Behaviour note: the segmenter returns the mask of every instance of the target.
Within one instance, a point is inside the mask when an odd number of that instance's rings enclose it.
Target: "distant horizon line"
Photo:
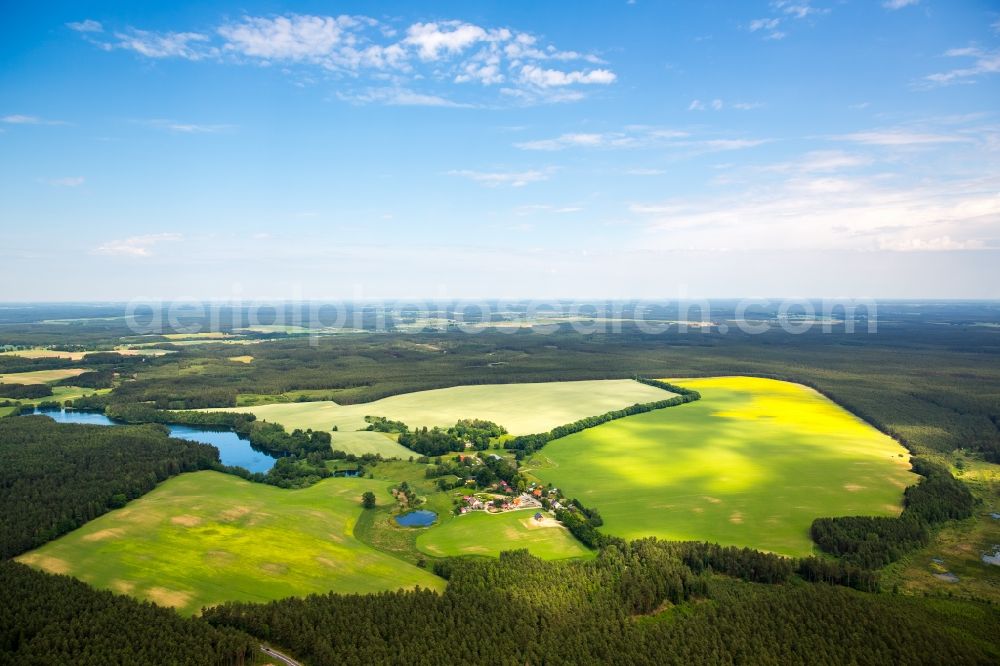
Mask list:
[[[1000,297],[882,297],[860,296],[706,296],[702,297],[669,298],[647,297],[456,297],[452,298],[438,297],[331,298],[310,299],[258,298],[236,299],[207,298],[197,299],[163,299],[159,298],[91,300],[47,300],[43,299],[0,301],[0,307],[39,305],[127,305],[131,303],[248,305],[257,304],[329,304],[336,303],[359,304],[410,303],[466,303],[485,302],[518,303],[532,302],[537,303],[598,303],[682,303],[708,301],[723,302],[735,302],[753,300],[782,301],[854,301],[865,300],[883,303],[1000,303]]]

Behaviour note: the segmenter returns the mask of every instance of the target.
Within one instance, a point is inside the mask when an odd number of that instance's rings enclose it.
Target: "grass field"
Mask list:
[[[15,356],[32,359],[47,358],[60,358],[69,359],[75,361],[82,359],[89,352],[81,351],[77,352],[61,351],[38,348],[13,351],[0,352],[0,355],[6,355]]]
[[[332,437],[331,447],[335,450],[341,450],[351,454],[362,455],[366,453],[379,454],[386,458],[398,457],[404,459],[420,455],[397,443],[394,435],[383,433],[367,431],[340,431],[331,433]]]
[[[676,540],[703,540],[751,547],[797,557],[814,552],[808,529],[814,517],[849,515],[897,515],[901,509],[902,489],[918,480],[910,471],[906,449],[811,389],[796,384],[750,377],[720,377],[712,379],[668,380],[702,392],[701,401],[620,419],[552,442],[527,463],[531,474],[542,481],[556,485],[567,495],[599,509],[605,521],[604,532],[627,538],[654,536]]]
[[[20,399],[19,402],[29,405],[37,405],[42,402],[51,401],[56,401],[62,403],[68,400],[75,400],[81,397],[91,395],[101,395],[109,393],[112,389],[100,389],[72,386],[52,386],[52,395],[40,398],[30,399]]]
[[[73,575],[91,584],[177,608],[183,614],[196,613],[201,607],[229,600],[261,601],[328,591],[367,593],[418,585],[442,590],[444,582],[430,573],[371,548],[353,537],[354,524],[361,514],[360,495],[371,488],[385,494],[386,482],[347,478],[329,479],[304,490],[284,490],[261,484],[253,484],[230,475],[207,471],[173,477],[145,496],[19,558],[23,562],[48,571]]]
[[[17,373],[11,373],[0,375],[0,383],[33,384],[42,384],[54,382],[73,377],[74,377],[87,371],[81,368],[69,368],[65,369],[42,370]]]
[[[460,516],[441,516],[442,523],[423,532],[417,537],[416,544],[418,549],[426,554],[438,557],[468,555],[498,556],[501,551],[526,548],[534,555],[543,559],[557,559],[592,556],[592,552],[582,545],[554,518],[546,514],[541,521],[536,521],[532,510],[522,510],[496,514],[476,512]]]
[[[416,392],[393,396],[368,403],[341,406],[331,401],[271,404],[237,408],[229,411],[247,411],[256,414],[258,418],[280,423],[289,429],[329,430],[336,424],[342,432],[365,429],[365,415],[383,416],[404,422],[411,426],[451,426],[461,418],[483,418],[500,424],[513,434],[527,434],[546,431],[560,425],[634,404],[665,399],[670,393],[630,380],[596,380],[588,381],[530,383],[463,386]]]

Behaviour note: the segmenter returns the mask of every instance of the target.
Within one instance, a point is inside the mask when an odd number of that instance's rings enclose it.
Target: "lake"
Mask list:
[[[432,525],[436,521],[437,515],[435,512],[427,510],[416,510],[395,517],[396,522],[401,526],[412,527],[424,527]]]
[[[171,436],[213,445],[219,450],[221,462],[225,465],[242,467],[252,472],[266,472],[273,467],[276,458],[253,448],[248,440],[240,438],[236,433],[230,430],[180,425],[168,425]],[[36,412],[47,416],[60,423],[71,423],[114,426],[121,425],[100,412],[69,410],[36,410]]]

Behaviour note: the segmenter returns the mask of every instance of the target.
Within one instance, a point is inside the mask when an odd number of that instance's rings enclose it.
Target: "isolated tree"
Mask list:
[[[375,494],[371,491],[366,491],[362,497],[362,506],[366,509],[370,509],[375,508],[376,504],[376,499]]]

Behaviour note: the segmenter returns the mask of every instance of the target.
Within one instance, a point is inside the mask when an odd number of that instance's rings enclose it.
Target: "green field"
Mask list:
[[[496,514],[477,512],[459,516],[445,516],[441,524],[421,533],[416,540],[417,549],[427,554],[438,557],[468,555],[498,556],[501,551],[527,548],[533,555],[544,559],[557,559],[592,556],[592,552],[581,544],[559,523],[551,515],[545,514],[540,522],[534,519],[535,510],[519,510]]]
[[[383,493],[387,482],[348,478],[328,479],[304,490],[284,490],[261,484],[253,484],[230,475],[207,471],[176,476],[127,506],[91,521],[81,528],[17,559],[47,571],[72,575],[91,584],[177,608],[183,614],[196,613],[201,607],[229,600],[262,601],[329,591],[366,593],[415,586],[443,589],[444,582],[426,571],[396,559],[359,542],[353,535],[354,525],[361,513],[360,495],[371,488]]]
[[[87,371],[81,368],[70,368],[66,369],[40,370],[27,372],[0,374],[0,383],[31,384],[41,384],[54,382],[73,377],[74,377]]]
[[[744,377],[721,377],[689,380],[668,380],[702,392],[701,401],[617,420],[552,442],[527,463],[531,474],[602,512],[605,532],[630,539],[651,535],[674,540],[703,540],[750,547],[799,557],[814,552],[808,528],[815,517],[850,515],[897,515],[901,509],[902,489],[918,480],[909,470],[908,454],[899,444],[807,387],[774,380]]]
[[[271,404],[236,408],[228,411],[252,412],[260,419],[281,423],[288,429],[330,430],[334,424],[342,431],[363,430],[366,426],[364,416],[374,415],[402,421],[411,426],[451,426],[461,418],[480,418],[493,421],[505,427],[513,434],[527,434],[547,431],[557,426],[634,404],[661,400],[671,395],[663,390],[630,380],[595,380],[587,381],[502,384],[461,386],[402,394],[367,403],[348,405],[339,405],[331,401]]]
[[[68,400],[74,400],[81,397],[91,395],[101,395],[109,393],[112,389],[98,389],[74,386],[52,386],[52,395],[40,398],[30,399],[20,399],[19,402],[29,405],[37,405],[42,402],[49,401],[56,401],[62,403]]]
[[[366,453],[379,454],[386,458],[395,457],[405,459],[419,455],[396,442],[395,435],[385,433],[366,431],[340,431],[331,433],[332,439],[331,445],[334,450],[340,450],[350,454],[361,455]]]

